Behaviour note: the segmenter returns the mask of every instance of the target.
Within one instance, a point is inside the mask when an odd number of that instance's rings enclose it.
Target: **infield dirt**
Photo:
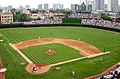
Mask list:
[[[80,51],[80,54],[84,56],[88,56],[96,54],[101,53],[101,51],[99,49],[92,45],[84,42],[82,41],[68,39],[60,38],[42,38],[40,39],[36,39],[25,41],[18,43],[14,44],[15,47],[17,47],[17,49],[21,50],[27,48],[31,46],[40,45],[54,43],[59,43],[67,46],[75,49]]]

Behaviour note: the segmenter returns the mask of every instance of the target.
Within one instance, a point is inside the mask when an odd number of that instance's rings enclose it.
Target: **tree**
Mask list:
[[[33,20],[41,20],[40,16],[39,18]]]
[[[0,12],[2,12],[2,9],[0,9]]]
[[[49,16],[49,19],[53,19],[54,17],[55,16],[51,16],[50,18]]]
[[[113,21],[108,15],[102,14],[101,17],[104,21],[105,20]]]
[[[72,13],[74,12],[71,10],[63,12],[67,18],[67,16],[68,16]]]
[[[14,7],[12,10],[11,8],[11,13],[13,13],[13,14],[17,12],[17,11]]]
[[[27,21],[32,21],[33,19],[31,17],[27,16],[26,19],[27,17]]]
[[[27,21],[27,14],[20,14],[20,21]]]
[[[120,11],[118,11],[119,16],[120,15]]]
[[[17,21],[31,21],[33,19],[31,18],[26,14],[25,13],[21,14],[20,12],[15,12],[17,13],[13,14],[14,22]]]
[[[49,12],[53,13],[57,13],[57,10],[49,10]]]
[[[46,13],[46,10],[40,10],[41,13]]]
[[[36,10],[31,10],[30,13],[38,13],[38,11]]]

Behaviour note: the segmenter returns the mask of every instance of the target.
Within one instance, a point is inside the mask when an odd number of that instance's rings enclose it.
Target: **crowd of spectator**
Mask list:
[[[81,21],[82,24],[94,25],[103,27],[107,27],[111,28],[120,29],[120,23],[116,22],[108,21],[100,19],[82,19],[82,23]]]
[[[120,79],[120,63],[118,63],[118,65],[114,70],[110,70],[107,75],[102,76],[99,78],[96,79]]]
[[[82,22],[80,23],[84,24],[93,25],[104,27],[108,27],[111,28],[120,29],[120,23],[116,22],[109,21],[103,20],[101,18],[101,14],[95,13],[75,13],[71,14],[67,17],[78,18],[82,18]]]
[[[68,17],[77,18],[82,18],[82,20],[81,24],[92,25],[100,26],[103,27],[107,27],[111,28],[120,29],[120,23],[111,21],[103,20],[101,19],[101,15],[97,13],[71,13],[73,14],[69,14]],[[11,24],[61,24],[62,22],[62,18],[47,18],[49,19],[35,20],[23,22],[14,22]]]
[[[24,22],[14,22],[14,24],[58,24],[62,23],[62,19],[60,18],[55,18],[53,19],[47,19],[39,20],[35,20]]]
[[[73,13],[71,14],[67,17],[79,18],[83,18],[86,19],[84,18],[89,19],[89,18],[100,19],[101,18],[101,14],[95,13]]]
[[[101,14],[95,13],[74,13],[72,14],[71,14],[67,17],[78,18],[82,18],[82,22],[80,23],[84,24],[93,25],[104,27],[108,27],[111,28],[120,29],[120,23],[111,21],[103,20],[101,18]]]

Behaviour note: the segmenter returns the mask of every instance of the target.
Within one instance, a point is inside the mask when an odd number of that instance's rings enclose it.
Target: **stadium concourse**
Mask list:
[[[3,72],[0,72],[0,79],[5,79],[5,76]],[[0,57],[0,70],[2,67],[2,61]]]

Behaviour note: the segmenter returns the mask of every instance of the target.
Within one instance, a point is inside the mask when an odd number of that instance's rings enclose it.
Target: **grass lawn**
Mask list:
[[[96,57],[91,59],[85,59],[69,63],[61,65],[60,64],[61,70],[59,71],[55,70],[55,68],[53,67],[46,73],[45,74],[37,75],[33,75],[28,73],[25,69],[28,63],[16,52],[11,48],[10,48],[8,44],[5,45],[5,40],[4,42],[0,42],[0,57],[2,58],[4,67],[7,68],[7,72],[5,72],[6,78],[7,79],[73,79],[72,77],[71,76],[71,72],[74,70],[76,72],[76,76],[74,79],[78,79],[82,79],[89,76],[97,74],[102,72],[111,66],[119,61],[120,61],[120,33],[118,36],[117,33],[100,30],[89,28],[79,28],[75,27],[71,28],[65,27],[54,28],[48,27],[50,28],[29,28],[31,29],[25,28],[20,28],[8,30],[0,30],[0,32],[5,38],[9,40],[10,43],[16,43],[22,41],[38,38],[39,36],[42,38],[65,38],[78,40],[76,39],[80,38],[80,40],[86,42],[95,46],[101,50],[106,49],[106,50],[111,52],[112,53],[103,56],[103,60],[102,61],[98,60],[100,59],[100,57]],[[22,62],[26,62],[26,64],[24,65],[19,64]],[[25,50],[25,51],[28,50],[30,48],[26,49]],[[50,33],[52,32],[53,34],[51,35]],[[62,58],[64,59],[65,57],[63,56]],[[36,49],[37,49],[36,45],[35,48]],[[48,61],[48,63],[52,63],[50,62]],[[34,48],[33,46],[32,48]],[[72,57],[71,55],[70,57]],[[54,45],[53,46],[54,48]]]
[[[22,51],[29,59],[35,63],[50,64],[52,64],[68,60],[81,57],[80,53],[78,53],[80,52],[76,50],[67,46],[60,44],[44,44],[46,45],[33,46],[26,49],[23,49]],[[57,54],[49,55],[44,52],[48,50],[51,49],[57,52],[55,53]]]

